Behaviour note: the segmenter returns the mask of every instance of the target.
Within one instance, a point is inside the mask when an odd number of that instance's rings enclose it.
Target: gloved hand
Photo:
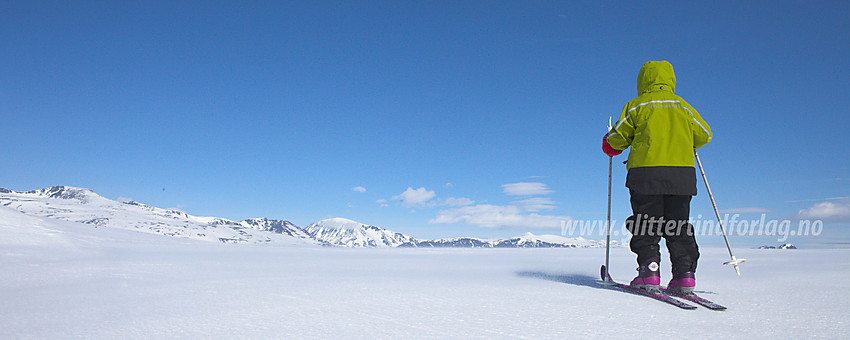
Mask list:
[[[620,150],[617,150],[610,146],[610,145],[607,140],[607,138],[603,137],[602,148],[603,152],[610,157],[613,157],[618,155],[622,153],[624,151]]]

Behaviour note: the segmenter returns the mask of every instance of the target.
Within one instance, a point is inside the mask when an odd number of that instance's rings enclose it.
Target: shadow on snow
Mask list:
[[[516,276],[538,279],[562,283],[578,286],[590,287],[593,288],[604,289],[608,288],[600,278],[595,277],[584,274],[557,274],[534,271],[521,271],[516,272]],[[703,294],[716,294],[715,292],[698,290],[694,293]]]
[[[583,286],[595,288],[605,288],[600,279],[584,274],[556,274],[533,271],[521,271],[516,273],[517,276],[524,277],[533,278],[550,281],[569,284],[579,286]]]

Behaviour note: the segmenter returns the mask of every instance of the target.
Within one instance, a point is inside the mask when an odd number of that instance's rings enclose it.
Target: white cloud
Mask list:
[[[452,188],[453,186],[454,185],[450,182],[448,182],[443,186],[446,188]]]
[[[720,213],[725,214],[760,214],[773,212],[770,210],[765,208],[753,207],[745,207],[743,208],[737,208],[725,209],[719,210]]]
[[[428,223],[439,224],[462,223],[489,228],[537,229],[552,229],[561,227],[561,222],[571,220],[569,216],[555,216],[541,215],[534,213],[528,214],[526,209],[513,205],[501,206],[484,204],[441,210],[435,218]]]
[[[361,186],[355,186],[357,187],[353,187],[351,190],[356,192],[363,193],[367,191],[367,189],[365,187]]]
[[[412,187],[408,187],[403,193],[392,198],[394,200],[400,200],[405,207],[413,207],[422,206],[426,205],[426,202],[430,200],[436,196],[435,191],[430,191],[422,187],[416,189],[412,189]]]
[[[403,206],[409,208],[423,208],[446,207],[460,207],[475,204],[474,200],[464,197],[451,197],[437,200],[435,191],[421,187],[418,189],[413,189],[412,187],[408,187],[403,193],[392,197],[393,200],[401,201]],[[381,199],[377,201],[383,207],[387,206],[387,199]]]
[[[543,215],[536,213],[542,210],[556,209],[555,202],[546,197],[529,197],[548,194],[552,192],[546,184],[538,182],[522,182],[502,185],[503,191],[508,196],[522,196],[517,200],[508,205],[479,204],[475,206],[473,200],[465,198],[458,199],[452,198],[445,200],[441,205],[453,206],[455,208],[440,210],[435,218],[431,219],[428,223],[437,224],[450,224],[459,223],[488,228],[539,229],[553,229],[560,228],[562,222],[573,220],[568,216]]]
[[[515,196],[523,196],[544,195],[552,192],[546,184],[538,182],[521,182],[519,183],[506,184],[502,185],[504,193],[508,195]]]
[[[542,210],[548,210],[555,209],[554,203],[551,199],[544,197],[533,197],[529,198],[512,202],[515,205],[521,207],[524,211],[534,212]]]
[[[850,196],[843,196],[841,197],[835,197],[823,198],[809,199],[797,200],[785,201],[789,203],[810,202],[820,201],[839,200],[850,200]]]
[[[387,200],[385,199],[379,199],[375,202],[377,203],[381,206],[379,207],[388,207]]]
[[[832,202],[824,202],[818,203],[809,208],[803,209],[798,211],[797,218],[801,219],[820,220],[834,222],[850,222],[850,201],[843,201],[838,203]]]
[[[459,198],[458,198],[451,197],[446,199],[438,205],[445,206],[458,207],[471,205],[475,203],[476,202],[468,198],[463,197]]]

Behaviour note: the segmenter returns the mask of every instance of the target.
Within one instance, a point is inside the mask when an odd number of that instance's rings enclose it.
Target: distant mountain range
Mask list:
[[[604,243],[597,241],[586,240],[582,238],[568,238],[552,235],[535,235],[531,233],[527,233],[521,236],[505,239],[483,239],[467,237],[435,240],[419,240],[398,245],[402,247],[464,247],[487,248],[565,248],[588,247],[604,247]]]
[[[337,247],[468,247],[491,248],[603,247],[605,243],[577,238],[568,238],[552,235],[536,235],[529,233],[518,237],[506,239],[482,239],[469,237],[434,240],[421,240],[382,228],[342,218],[325,219],[301,228],[288,221],[263,218],[246,219],[238,222],[222,218],[193,216],[179,210],[157,208],[133,201],[119,202],[105,198],[87,189],[65,186],[54,187],[24,192],[0,188],[0,206],[8,207],[29,215],[82,223],[95,227],[117,228],[176,237],[226,243],[239,243],[328,246]]]
[[[786,243],[779,246],[764,245],[757,248],[755,249],[774,249],[789,250],[798,249],[795,245],[788,243]]]

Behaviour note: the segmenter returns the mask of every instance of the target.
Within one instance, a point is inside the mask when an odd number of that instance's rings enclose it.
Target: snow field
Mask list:
[[[2,207],[0,230],[4,236],[0,242],[0,301],[0,338],[348,338],[550,338],[559,337],[631,339],[637,337],[755,338],[800,337],[844,338],[850,333],[845,314],[850,299],[843,285],[850,272],[850,250],[739,250],[739,257],[749,258],[738,278],[731,268],[720,265],[727,257],[725,249],[704,249],[698,274],[698,292],[730,308],[726,312],[682,310],[647,298],[602,288],[596,282],[605,249],[351,249],[298,246],[229,245],[174,238],[33,217]],[[625,247],[612,250],[612,277],[621,282],[630,280],[634,273],[633,257]],[[663,280],[669,279],[669,265],[663,266]]]

